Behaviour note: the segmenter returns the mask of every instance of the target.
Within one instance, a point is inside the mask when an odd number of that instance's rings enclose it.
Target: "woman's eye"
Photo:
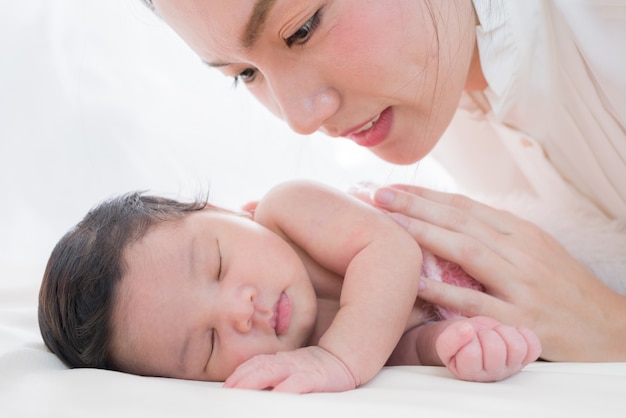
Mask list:
[[[319,26],[320,20],[320,16],[321,8],[301,27],[292,35],[285,39],[285,42],[288,47],[292,47],[294,44],[299,45],[303,45],[308,41],[315,30]]]
[[[255,79],[257,73],[256,69],[252,68],[246,68],[241,72],[234,77],[234,85],[237,86],[240,80],[242,83],[247,84],[251,82]]]

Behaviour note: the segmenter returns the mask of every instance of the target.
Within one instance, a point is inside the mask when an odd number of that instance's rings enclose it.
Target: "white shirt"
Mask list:
[[[547,200],[585,199],[610,217],[626,221],[626,0],[473,0],[480,23],[476,30],[481,63],[489,88],[483,92],[466,96],[446,133],[435,150],[435,155],[458,180],[465,191],[486,194],[521,191],[527,191]]]

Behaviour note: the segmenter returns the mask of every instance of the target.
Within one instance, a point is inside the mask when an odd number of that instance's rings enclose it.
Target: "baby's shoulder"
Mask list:
[[[309,180],[291,180],[280,184],[269,190],[259,202],[256,209],[257,216],[267,219],[279,220],[284,218],[294,217],[301,221],[309,218],[317,218],[327,212],[341,208],[345,210],[354,207],[355,203],[347,194],[325,184]]]
[[[295,200],[299,201],[306,200],[304,201],[318,199],[320,196],[328,198],[338,198],[342,194],[338,190],[324,184],[310,180],[291,180],[279,184],[270,189],[261,200],[261,202],[282,202]]]

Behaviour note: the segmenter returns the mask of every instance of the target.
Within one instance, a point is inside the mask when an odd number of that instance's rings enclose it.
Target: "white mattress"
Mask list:
[[[332,394],[288,395],[264,391],[246,391],[221,388],[219,383],[213,383],[142,377],[114,372],[89,369],[68,370],[57,358],[46,350],[39,336],[36,320],[36,285],[19,285],[30,280],[36,270],[3,265],[0,272],[5,279],[8,275],[16,279],[13,286],[2,288],[0,299],[0,417],[87,417],[138,416],[155,418],[176,416],[193,417],[221,416],[232,417],[266,416],[279,417],[295,416],[364,417],[503,417],[557,417],[576,416],[623,417],[626,413],[624,399],[626,392],[626,363],[533,363],[519,374],[502,382],[487,384],[458,381],[445,368],[412,366],[385,368],[373,381],[354,391]]]
[[[414,182],[453,189],[454,183],[435,161],[427,160],[418,167],[392,168],[349,144],[317,136],[306,139],[294,135],[242,92],[231,90],[229,81],[210,71],[157,19],[145,10],[138,0],[30,0],[5,2],[0,21],[0,225],[0,417],[221,416],[431,416],[625,416],[626,364],[565,364],[535,363],[507,381],[491,384],[466,383],[453,379],[445,369],[428,367],[386,368],[366,386],[347,393],[297,396],[221,389],[219,384],[142,377],[96,370],[68,370],[43,347],[36,320],[37,292],[47,257],[56,241],[96,202],[117,193],[138,189],[189,197],[209,189],[211,201],[233,208],[259,196],[278,181],[298,177],[314,178],[344,189],[360,179],[384,184],[394,181]]]

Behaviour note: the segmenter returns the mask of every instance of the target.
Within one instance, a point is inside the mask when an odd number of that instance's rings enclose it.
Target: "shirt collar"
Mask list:
[[[506,0],[473,0],[474,7],[480,24],[476,28],[477,41],[483,73],[492,92],[498,97],[502,97],[510,86],[517,71],[517,57],[518,53],[512,28],[510,13]]]

